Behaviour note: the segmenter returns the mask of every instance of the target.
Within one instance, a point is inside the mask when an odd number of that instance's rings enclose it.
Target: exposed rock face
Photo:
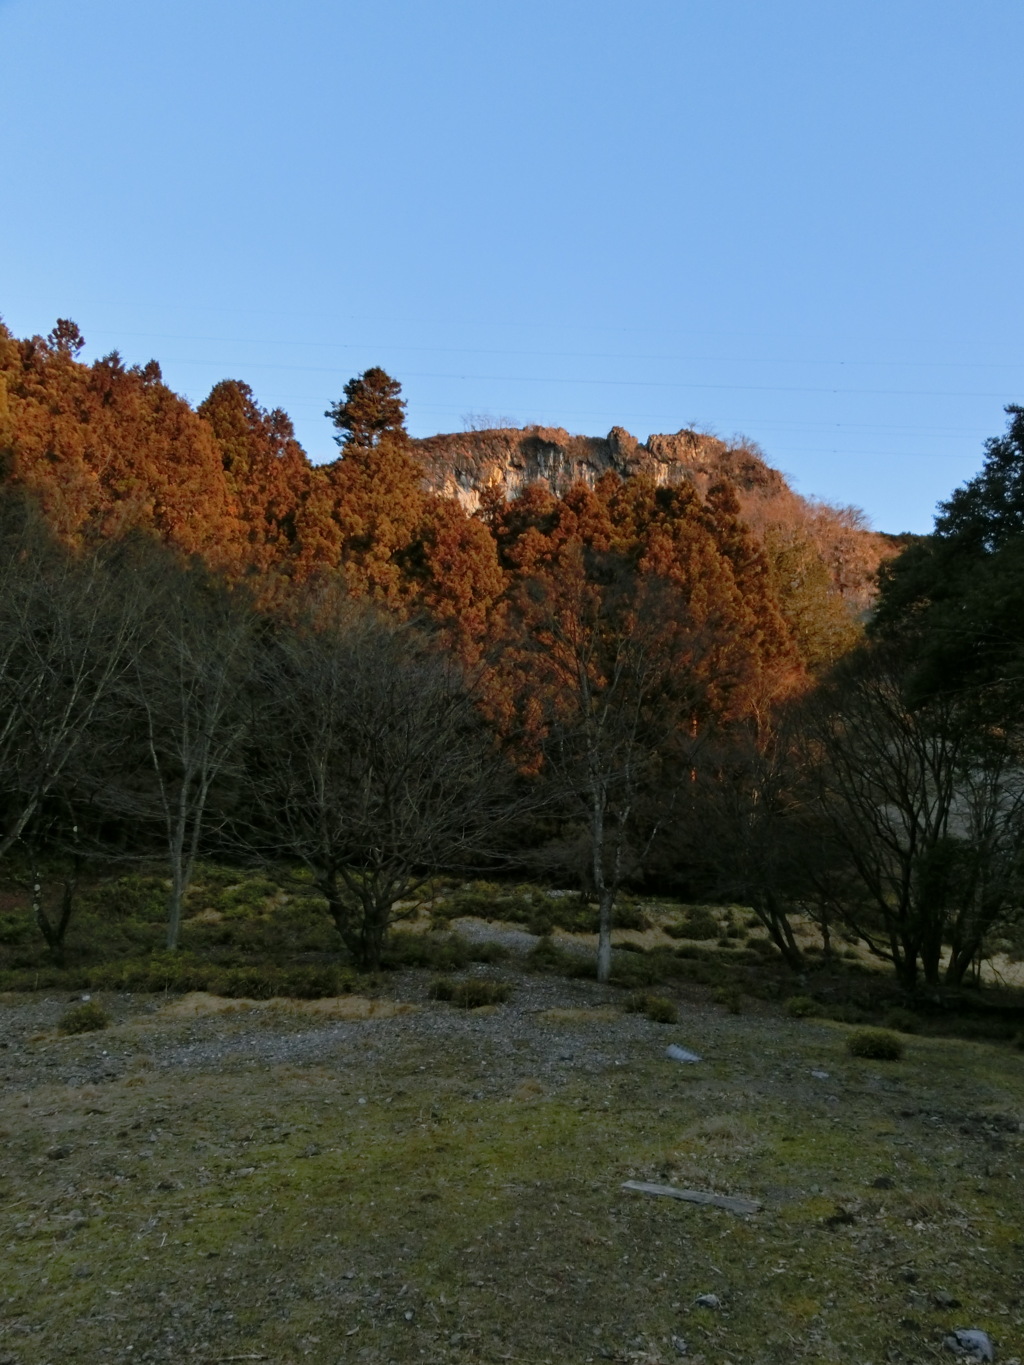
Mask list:
[[[543,481],[559,496],[575,482],[592,485],[609,470],[625,478],[644,473],[660,485],[691,481],[702,493],[719,478],[728,478],[741,494],[770,498],[787,491],[783,477],[746,446],[731,446],[713,437],[685,429],[673,435],[652,435],[645,444],[617,426],[604,438],[572,435],[563,429],[533,426],[521,429],[504,429],[439,435],[412,442],[434,491],[457,498],[469,512],[477,509],[482,489],[497,486],[509,497],[516,497],[527,484]]]

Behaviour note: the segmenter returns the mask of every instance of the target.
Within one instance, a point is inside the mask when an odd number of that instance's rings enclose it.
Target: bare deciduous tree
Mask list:
[[[53,543],[28,504],[10,495],[0,499],[0,858],[22,839],[49,799],[60,790],[67,791],[94,763],[117,691],[135,658],[141,626],[139,596],[133,584],[116,581],[103,552],[72,555]]]
[[[230,589],[199,566],[184,572],[174,560],[160,556],[143,568],[150,576],[147,631],[124,683],[122,730],[135,747],[135,763],[125,763],[124,779],[112,806],[158,827],[167,851],[171,885],[168,903],[167,947],[172,950],[178,947],[184,899],[192,878],[215,787],[233,774],[247,720],[245,692],[252,666],[256,619],[244,594]]]
[[[485,854],[509,813],[510,770],[497,753],[458,667],[412,628],[367,609],[352,607],[335,612],[334,620],[282,634],[264,654],[251,751],[251,797],[259,819],[249,838],[270,856],[298,861],[307,868],[347,949],[362,968],[376,968],[399,902],[408,901],[438,869]]]
[[[644,862],[645,854],[660,827],[670,818],[673,795],[688,778],[702,696],[699,667],[711,635],[692,625],[685,594],[665,579],[633,574],[612,555],[582,552],[564,556],[559,572],[527,583],[519,605],[518,669],[523,676],[522,705],[539,716],[547,778],[559,794],[562,815],[586,828],[588,859],[586,879],[599,904],[598,980],[609,980],[615,901],[625,877]]]

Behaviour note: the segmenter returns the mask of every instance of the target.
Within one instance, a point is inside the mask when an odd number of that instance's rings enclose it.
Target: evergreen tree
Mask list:
[[[343,399],[338,401],[325,413],[339,430],[335,438],[338,446],[372,449],[386,439],[404,440],[406,433],[404,424],[406,403],[400,398],[401,386],[380,367],[372,367],[346,384]]]
[[[909,548],[883,572],[881,598],[874,628],[876,635],[901,635],[911,647],[916,664],[911,694],[921,699],[952,691],[1000,722],[1024,720],[1024,407],[1010,406],[1007,433],[987,441],[984,469],[941,505],[933,534]]]

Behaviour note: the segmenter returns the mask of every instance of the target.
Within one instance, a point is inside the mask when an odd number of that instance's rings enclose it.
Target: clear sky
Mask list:
[[[864,507],[880,530],[928,530],[935,504],[981,465],[983,439],[1004,430],[1003,405],[1024,400],[1024,179],[1021,175],[1024,23],[1022,0],[384,0],[0,0],[0,312],[16,334],[47,333],[58,315],[74,318],[87,337],[86,359],[118,347],[129,362],[158,358],[170,385],[196,402],[222,377],[244,378],[266,406],[285,406],[315,461],[335,454],[324,410],[352,375],[380,363],[403,382],[413,434],[460,429],[471,412],[601,434],[617,423],[640,435],[690,426],[753,438],[803,493]]]

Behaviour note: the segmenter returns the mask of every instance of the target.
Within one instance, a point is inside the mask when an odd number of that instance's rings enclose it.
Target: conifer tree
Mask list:
[[[345,385],[344,400],[339,400],[325,413],[339,430],[335,438],[338,446],[372,449],[387,438],[402,440],[406,437],[404,422],[406,404],[401,398],[401,385],[379,367],[372,367]]]

